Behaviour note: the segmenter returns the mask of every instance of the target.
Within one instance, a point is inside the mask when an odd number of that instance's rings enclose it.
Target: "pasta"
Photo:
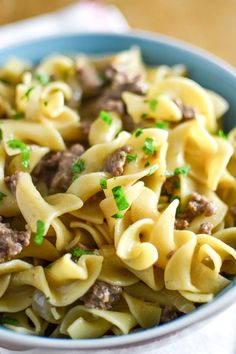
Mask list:
[[[236,127],[227,135],[222,129],[222,118],[228,107],[227,101],[217,93],[206,89],[190,78],[184,65],[148,67],[143,62],[138,47],[104,58],[90,58],[82,54],[72,56],[56,55],[43,59],[37,66],[12,58],[0,70],[0,324],[22,334],[78,339],[127,334],[133,330],[161,325],[194,310],[198,305],[211,301],[221,290],[229,285],[236,271]]]

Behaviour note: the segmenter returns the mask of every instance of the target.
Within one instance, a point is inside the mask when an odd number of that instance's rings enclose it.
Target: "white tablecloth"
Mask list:
[[[104,31],[123,32],[129,29],[127,22],[115,6],[104,6],[100,3],[96,3],[82,0],[79,4],[73,5],[59,11],[12,24],[0,27],[0,47],[25,40],[61,33],[71,33],[89,31]],[[191,334],[183,338],[181,337],[163,347],[159,348],[157,344],[144,347],[133,350],[116,350],[99,352],[99,354],[125,354],[132,353],[139,354],[139,353],[158,354],[236,354],[236,337],[235,333],[236,323],[236,304],[222,314],[219,315],[208,324]],[[30,354],[39,354],[44,353],[57,354],[61,353],[66,354],[81,354],[86,352],[75,350],[65,351],[51,350],[53,351],[35,349],[24,352]],[[8,354],[13,353],[12,351],[0,348],[0,354]],[[97,351],[86,351],[87,354],[95,354]],[[17,351],[16,353],[23,353]]]

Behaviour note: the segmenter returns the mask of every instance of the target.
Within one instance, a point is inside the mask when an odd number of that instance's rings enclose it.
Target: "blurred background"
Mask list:
[[[236,51],[235,47],[236,29],[236,0],[103,0],[105,1],[98,0],[95,2],[101,2],[116,5],[121,11],[132,28],[141,29],[157,32],[173,36],[195,44],[216,54],[236,66]],[[0,25],[7,24],[37,15],[55,11],[72,4],[78,3],[78,1],[72,0],[0,0]]]

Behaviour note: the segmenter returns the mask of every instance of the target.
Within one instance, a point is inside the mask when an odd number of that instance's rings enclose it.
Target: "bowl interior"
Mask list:
[[[145,63],[151,65],[156,65],[163,64],[172,65],[182,63],[186,65],[189,70],[191,78],[207,88],[215,91],[227,99],[230,105],[230,108],[225,117],[224,124],[225,130],[231,129],[236,123],[236,73],[232,67],[222,61],[207,53],[180,42],[163,37],[144,34],[81,34],[41,39],[34,42],[28,42],[0,50],[0,65],[4,63],[9,57],[17,57],[35,62],[35,63],[47,55],[58,53],[71,54],[81,52],[89,54],[105,54],[112,53],[127,49],[134,45],[140,46]],[[158,328],[153,332],[153,336],[157,336],[162,333],[167,334],[173,332],[174,327],[176,330],[179,324],[195,315],[191,313],[175,321],[177,325],[169,324],[162,326],[165,330]],[[213,302],[217,303],[220,298],[235,286],[236,279],[231,284],[220,293]],[[98,347],[98,340],[88,340],[87,348]],[[197,309],[194,313],[202,312],[213,304],[206,304]],[[135,339],[128,341],[131,343],[137,340],[136,334],[127,335]],[[152,333],[153,329],[142,331],[142,333],[148,332]],[[59,347],[60,344],[54,344],[49,346]],[[23,336],[25,342],[27,342],[26,336]],[[6,333],[6,329],[1,331]],[[77,347],[81,347],[78,343]],[[199,317],[204,318],[204,315]]]

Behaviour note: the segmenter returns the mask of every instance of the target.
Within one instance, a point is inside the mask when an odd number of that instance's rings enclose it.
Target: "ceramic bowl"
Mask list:
[[[236,123],[236,70],[222,60],[200,49],[180,41],[163,36],[146,33],[131,32],[126,34],[100,34],[96,33],[82,34],[45,38],[16,45],[0,50],[0,65],[10,57],[18,57],[36,62],[49,54],[58,53],[71,54],[69,53],[83,52],[89,54],[101,54],[112,53],[124,50],[136,45],[141,48],[145,63],[151,65],[164,64],[171,65],[182,63],[188,67],[191,78],[207,88],[215,91],[227,99],[231,107],[225,116],[225,130],[231,129]],[[105,349],[110,350],[114,353],[119,348],[123,348],[125,353],[129,347],[137,352],[138,348],[147,348],[156,341],[158,347],[184,334],[207,321],[234,303],[236,299],[236,280],[230,285],[217,295],[215,299],[209,303],[201,306],[194,311],[173,321],[163,325],[121,336],[116,336],[94,339],[73,340],[69,339],[55,339],[19,334],[0,327],[0,340],[1,346],[11,349],[20,350],[32,348],[49,348],[53,348],[57,350],[76,349],[76,353],[94,352],[103,353]]]

